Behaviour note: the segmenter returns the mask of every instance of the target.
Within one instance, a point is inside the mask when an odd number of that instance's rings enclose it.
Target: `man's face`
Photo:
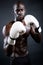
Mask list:
[[[14,13],[15,13],[17,18],[19,19],[20,17],[20,19],[24,18],[25,12],[25,6],[21,4],[19,6],[15,5],[14,9]]]

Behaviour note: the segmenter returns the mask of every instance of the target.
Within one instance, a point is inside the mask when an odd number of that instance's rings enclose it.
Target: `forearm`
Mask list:
[[[9,56],[11,55],[13,51],[13,47],[14,45],[9,44],[8,41],[8,37],[5,37],[3,47],[4,50],[6,55]]]
[[[13,50],[13,46],[11,45],[9,45],[5,50],[7,56],[10,56],[12,54]]]
[[[30,33],[32,37],[36,42],[40,43],[41,41],[41,33],[34,29],[34,31],[33,31],[32,27]]]
[[[41,34],[40,33],[36,33],[32,32],[34,33],[31,32],[31,35],[33,39],[37,42],[40,42],[41,40]]]

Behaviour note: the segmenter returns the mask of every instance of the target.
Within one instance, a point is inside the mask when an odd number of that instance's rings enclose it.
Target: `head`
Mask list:
[[[25,5],[20,1],[18,1],[15,5],[14,3],[13,10],[14,8],[14,12],[15,14],[17,19],[19,20],[24,18],[25,14]]]

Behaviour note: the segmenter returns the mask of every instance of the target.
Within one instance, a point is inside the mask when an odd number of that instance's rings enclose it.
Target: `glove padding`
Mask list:
[[[39,26],[39,22],[38,21],[34,16],[30,15],[26,15],[24,19],[25,22],[27,26],[31,26],[30,25],[32,22],[37,29]]]
[[[24,20],[26,24],[26,26],[31,27],[31,25],[34,26],[35,30],[36,28],[39,33],[43,32],[42,31],[41,26],[39,24],[38,20],[32,15],[26,15],[24,19]]]
[[[24,24],[19,21],[18,21],[14,23],[11,28],[10,31],[8,39],[8,44],[13,45],[15,45],[16,41],[16,37],[17,38],[20,36],[18,35],[23,35],[26,31],[26,29],[24,25],[22,25]]]

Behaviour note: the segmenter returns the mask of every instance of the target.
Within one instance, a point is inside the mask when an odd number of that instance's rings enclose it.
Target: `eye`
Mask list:
[[[20,12],[18,11],[23,11],[23,9],[18,9],[15,11]]]
[[[17,10],[17,12],[21,10],[17,9],[16,12]]]
[[[20,10],[23,11],[23,9]]]

